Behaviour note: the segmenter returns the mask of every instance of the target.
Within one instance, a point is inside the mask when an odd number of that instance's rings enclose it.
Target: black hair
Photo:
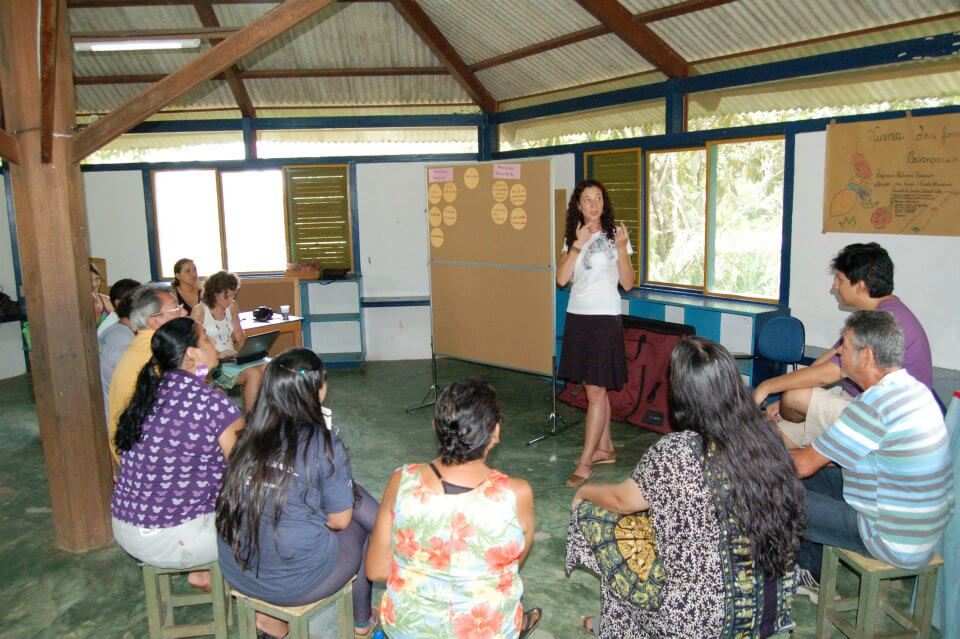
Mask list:
[[[501,420],[500,408],[495,389],[488,382],[472,379],[452,383],[437,397],[433,425],[438,441],[438,454],[443,464],[460,464],[482,458],[484,453],[493,437],[496,426]]]
[[[102,276],[97,266],[91,262],[90,264],[89,262],[89,269],[91,273],[95,274],[102,279]]]
[[[856,243],[845,246],[833,259],[831,263],[831,268],[834,272],[843,273],[852,284],[863,281],[871,298],[880,298],[892,294],[894,287],[894,265],[887,251],[874,241],[869,243]]]
[[[319,394],[326,381],[325,367],[320,357],[308,348],[294,348],[284,352],[267,365],[259,394],[237,443],[230,457],[223,479],[223,486],[217,501],[216,524],[218,532],[233,551],[234,557],[243,570],[254,567],[259,555],[261,519],[270,516],[274,527],[274,543],[278,544],[277,527],[288,498],[287,490],[298,452],[302,455],[304,467],[310,468],[307,459],[314,438],[321,438],[326,457],[330,460],[332,472],[334,438],[326,426]],[[309,476],[302,479],[305,489],[315,483]],[[268,502],[272,502],[272,513],[267,510]]]
[[[218,293],[229,291],[238,291],[240,286],[239,278],[233,273],[226,271],[218,271],[209,277],[204,284],[202,295],[202,301],[208,308],[213,309],[216,303],[216,297]]]
[[[154,404],[159,387],[166,372],[180,368],[184,359],[187,348],[199,346],[199,325],[191,318],[177,318],[166,323],[155,332],[151,340],[152,357],[143,367],[138,376],[134,393],[120,417],[114,440],[118,454],[132,449],[142,439],[142,425]]]
[[[594,187],[600,189],[603,199],[603,211],[600,218],[602,230],[610,240],[614,239],[616,229],[612,203],[605,188],[601,182],[590,179],[586,179],[577,184],[568,203],[566,218],[565,239],[567,247],[571,247],[577,238],[576,233],[577,225],[585,222],[579,207],[579,199],[586,188]]]
[[[728,510],[740,520],[743,532],[750,540],[752,557],[767,579],[778,578],[793,568],[805,526],[804,488],[796,473],[792,458],[775,428],[764,418],[741,379],[733,358],[723,346],[702,337],[691,337],[680,341],[672,352],[670,367],[670,409],[675,426],[680,430],[692,430],[700,435],[707,464],[712,466],[716,480],[711,489],[718,491]]]
[[[118,316],[122,318],[129,318],[130,310],[129,294],[140,286],[140,282],[126,277],[115,282],[111,287],[109,291],[109,298],[114,305]]]
[[[179,258],[175,263],[173,269],[175,277],[174,278],[172,284],[175,287],[179,287],[181,283],[177,277],[185,264],[194,263],[194,260],[187,258]]]

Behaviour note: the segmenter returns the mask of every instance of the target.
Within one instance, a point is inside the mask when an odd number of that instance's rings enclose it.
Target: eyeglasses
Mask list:
[[[582,197],[580,200],[581,204],[588,204],[592,203],[601,204],[603,203],[603,195],[599,195],[594,197]]]
[[[184,304],[180,304],[173,308],[158,312],[151,315],[151,317],[162,316],[169,313],[173,312],[177,312],[185,309]]]

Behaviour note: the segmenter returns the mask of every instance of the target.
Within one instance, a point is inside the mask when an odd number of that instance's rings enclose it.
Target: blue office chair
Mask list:
[[[805,341],[805,331],[802,322],[793,316],[781,316],[773,319],[764,324],[758,336],[755,358],[765,360],[775,364],[784,365],[792,365],[794,370],[804,357]]]

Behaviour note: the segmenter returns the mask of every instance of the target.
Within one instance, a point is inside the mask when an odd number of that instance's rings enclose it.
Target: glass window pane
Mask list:
[[[579,112],[571,114],[504,123],[499,126],[500,151],[504,151],[597,141],[624,139],[665,133],[665,101],[660,99],[627,105]]]
[[[186,171],[158,171],[153,174],[155,209],[162,278],[173,278],[173,265],[178,259],[186,257],[193,259],[200,275],[208,275],[223,268],[221,249],[219,211],[215,170],[190,170]]]
[[[430,154],[478,153],[477,128],[473,127],[412,128],[384,128],[356,129],[290,130],[264,130],[257,133],[257,156],[262,158],[335,157]]]
[[[704,149],[685,151],[650,152],[647,157],[647,200],[646,281],[652,283],[664,283],[696,287],[702,287],[704,283],[706,153]]]
[[[744,86],[690,94],[688,110],[688,130],[693,131],[851,115],[954,105],[960,104],[960,73],[955,60],[928,60],[909,62]]]
[[[83,160],[82,164],[99,164],[145,162],[176,162],[214,160],[242,160],[245,156],[245,151],[242,132],[209,132],[130,134],[122,135]]]
[[[711,182],[710,200],[716,225],[712,230],[710,279],[707,291],[775,300],[779,298],[783,211],[783,191],[785,143],[783,139],[730,143],[718,143],[709,147],[715,178]]]
[[[287,263],[282,172],[278,170],[222,172],[221,177],[228,266],[231,270],[240,273],[284,271]]]

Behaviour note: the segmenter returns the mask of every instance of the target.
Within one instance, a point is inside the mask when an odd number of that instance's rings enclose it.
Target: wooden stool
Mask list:
[[[893,638],[916,637],[920,639],[926,639],[930,636],[938,570],[943,563],[942,557],[936,555],[927,566],[917,569],[902,569],[852,551],[824,545],[816,630],[817,638],[826,639],[831,635],[830,623],[850,639]],[[916,577],[913,612],[901,609],[892,604],[888,596],[889,580],[904,577]],[[835,599],[838,567],[841,563],[860,578],[859,593],[857,597]],[[904,629],[897,632],[877,632],[887,615]],[[856,625],[852,624],[840,614],[849,611],[856,612]]]
[[[238,615],[239,639],[256,639],[257,634],[256,621],[256,611],[287,622],[289,626],[289,633],[286,639],[309,639],[309,621],[323,610],[333,606],[337,606],[337,616],[338,636],[353,639],[354,635],[353,604],[352,598],[353,578],[337,592],[316,602],[300,606],[284,607],[271,604],[245,595],[235,590],[231,590],[231,595],[236,599]]]
[[[143,576],[150,639],[176,639],[212,635],[219,639],[227,639],[230,600],[226,592],[225,583],[217,561],[188,568],[162,568],[146,564],[141,564]],[[172,576],[202,570],[209,570],[211,574],[211,593],[200,592],[178,595],[172,593]],[[212,605],[213,620],[203,623],[184,625],[175,625],[174,608],[195,605]]]

